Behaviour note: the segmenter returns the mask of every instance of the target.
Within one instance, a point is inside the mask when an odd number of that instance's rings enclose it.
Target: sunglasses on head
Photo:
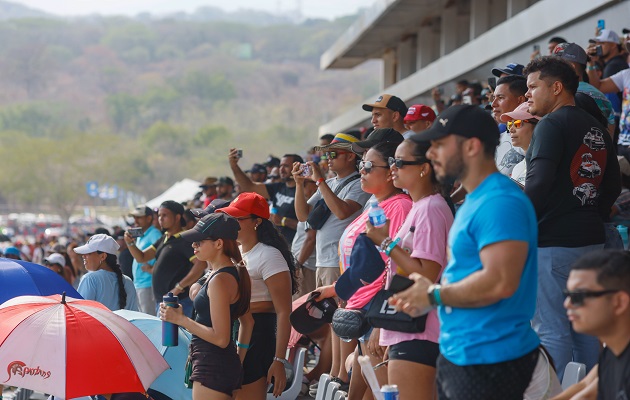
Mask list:
[[[592,291],[576,291],[572,292],[567,290],[562,290],[565,297],[570,299],[571,304],[578,307],[583,306],[586,298],[596,297],[600,297],[606,295],[618,292],[620,290],[616,290],[610,289],[612,290]]]
[[[378,166],[373,164],[373,162],[369,161],[360,161],[359,164],[359,170],[364,170],[367,174],[371,173],[373,168],[380,168],[389,169],[389,166]]]
[[[388,164],[391,168],[391,166],[396,166],[396,168],[400,169],[407,165],[420,165],[429,162],[429,161],[425,159],[421,160],[411,161],[407,161],[400,159],[392,157],[388,157]]]
[[[523,123],[529,123],[534,125],[538,122],[537,121],[536,119],[528,119],[526,120],[518,120],[508,121],[507,123],[507,127],[509,130],[513,126],[516,128],[521,128],[522,125],[523,127]]]
[[[346,154],[350,152],[344,151],[331,151],[329,152],[325,152],[324,155],[325,155],[327,159],[335,159],[341,154]]]

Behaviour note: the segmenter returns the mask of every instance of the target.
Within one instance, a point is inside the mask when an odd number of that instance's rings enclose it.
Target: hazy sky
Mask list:
[[[370,7],[375,0],[228,0],[180,0],[176,1],[170,0],[8,0],[59,15],[83,15],[93,13],[98,13],[107,15],[116,14],[134,15],[138,13],[146,11],[156,14],[160,14],[178,11],[193,11],[198,7],[206,5],[218,7],[228,11],[234,11],[241,8],[264,10],[272,13],[292,11],[296,9],[298,4],[301,4],[302,14],[306,17],[332,18],[355,13],[359,7]]]

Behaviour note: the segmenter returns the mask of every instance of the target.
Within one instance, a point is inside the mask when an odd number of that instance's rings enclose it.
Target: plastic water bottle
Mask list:
[[[380,227],[385,225],[387,218],[383,209],[379,206],[378,201],[374,199],[370,203],[370,209],[368,215],[370,222],[374,227]]]
[[[396,385],[383,385],[380,390],[383,396],[383,400],[399,400],[399,393],[398,386]]]
[[[628,248],[629,240],[628,227],[624,225],[619,225],[618,224],[617,229],[622,239],[624,249],[627,250]]]
[[[162,321],[162,346],[178,346],[178,325],[166,321]],[[174,296],[172,292],[168,292],[168,294],[162,298],[166,306],[177,308],[179,307],[178,300],[177,296]]]

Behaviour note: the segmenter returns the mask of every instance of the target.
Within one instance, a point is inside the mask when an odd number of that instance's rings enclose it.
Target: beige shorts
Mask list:
[[[338,265],[333,267],[316,267],[316,287],[331,285],[338,279],[340,275],[340,271]]]

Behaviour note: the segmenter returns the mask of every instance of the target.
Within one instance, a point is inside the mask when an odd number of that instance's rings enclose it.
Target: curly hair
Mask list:
[[[574,96],[577,91],[579,83],[579,78],[575,70],[569,62],[557,56],[544,56],[532,60],[525,68],[523,72],[524,76],[537,72],[540,72],[540,79],[548,82],[551,81],[559,81],[570,94]]]

